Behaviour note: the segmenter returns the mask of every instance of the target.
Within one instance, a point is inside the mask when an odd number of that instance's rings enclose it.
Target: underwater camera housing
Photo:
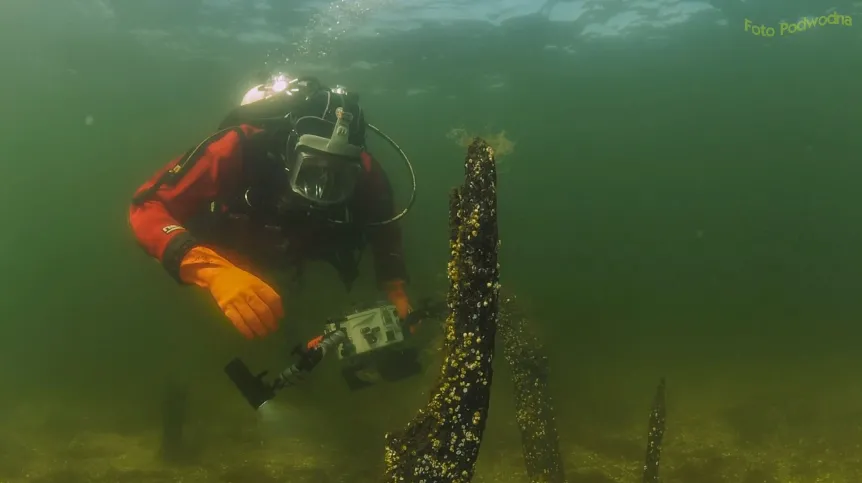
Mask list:
[[[242,360],[235,358],[223,369],[240,392],[253,408],[257,409],[276,396],[278,390],[300,383],[328,353],[336,351],[341,364],[341,373],[349,388],[355,390],[370,386],[381,381],[397,381],[422,372],[418,349],[409,342],[410,334],[409,328],[415,326],[425,317],[433,316],[439,308],[429,306],[425,309],[416,310],[403,320],[399,318],[394,305],[382,304],[358,311],[326,323],[324,333],[304,346],[298,346],[291,352],[298,360],[277,375],[271,382],[265,381],[266,371],[254,375]]]
[[[363,388],[381,381],[391,382],[400,380],[421,372],[417,349],[408,343],[409,333],[405,328],[404,323],[398,316],[394,305],[381,305],[369,309],[355,312],[338,321],[328,323],[326,327],[327,331],[342,330],[347,338],[338,346],[338,357],[340,361],[342,375],[351,390]]]

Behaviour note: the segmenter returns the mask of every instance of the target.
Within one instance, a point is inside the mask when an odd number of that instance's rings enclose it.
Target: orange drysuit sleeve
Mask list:
[[[190,152],[173,160],[161,169],[137,190],[129,211],[129,223],[138,242],[149,255],[160,261],[167,271],[178,281],[180,263],[187,252],[196,245],[196,241],[183,225],[187,220],[209,208],[209,204],[221,194],[236,188],[238,182],[242,179],[243,149],[248,138],[259,132],[258,128],[247,125],[242,125],[217,132]]]

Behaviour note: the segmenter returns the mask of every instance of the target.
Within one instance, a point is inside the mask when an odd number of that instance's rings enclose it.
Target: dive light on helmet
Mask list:
[[[244,96],[241,102],[243,106],[267,99],[280,94],[292,95],[301,89],[295,86],[299,79],[291,77],[283,73],[278,73],[267,79],[265,83],[256,86],[250,89]]]
[[[292,91],[287,89],[291,83],[296,81],[296,79],[291,79],[285,74],[278,74],[271,79],[270,90],[275,93],[284,92],[288,94],[288,95],[292,95]]]

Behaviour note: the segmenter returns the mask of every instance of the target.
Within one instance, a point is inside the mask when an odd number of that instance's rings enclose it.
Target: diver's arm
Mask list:
[[[129,212],[129,223],[138,242],[148,254],[158,260],[175,279],[180,280],[179,271],[181,262],[185,256],[198,243],[182,224],[208,208],[208,204],[220,194],[233,188],[242,175],[242,153],[243,141],[258,130],[249,126],[242,126],[234,130],[227,130],[214,135],[188,156],[182,156],[170,162],[137,190]],[[179,170],[173,174],[166,174],[173,170]]]

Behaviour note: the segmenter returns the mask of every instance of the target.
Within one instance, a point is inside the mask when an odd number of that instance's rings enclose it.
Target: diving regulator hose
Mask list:
[[[382,226],[396,221],[404,217],[412,207],[416,199],[417,187],[416,177],[414,169],[407,155],[395,141],[381,130],[375,126],[369,123],[367,126],[396,150],[403,161],[409,173],[411,180],[411,193],[410,198],[406,205],[401,212],[388,219],[376,222],[369,222],[365,225],[372,226]]]

